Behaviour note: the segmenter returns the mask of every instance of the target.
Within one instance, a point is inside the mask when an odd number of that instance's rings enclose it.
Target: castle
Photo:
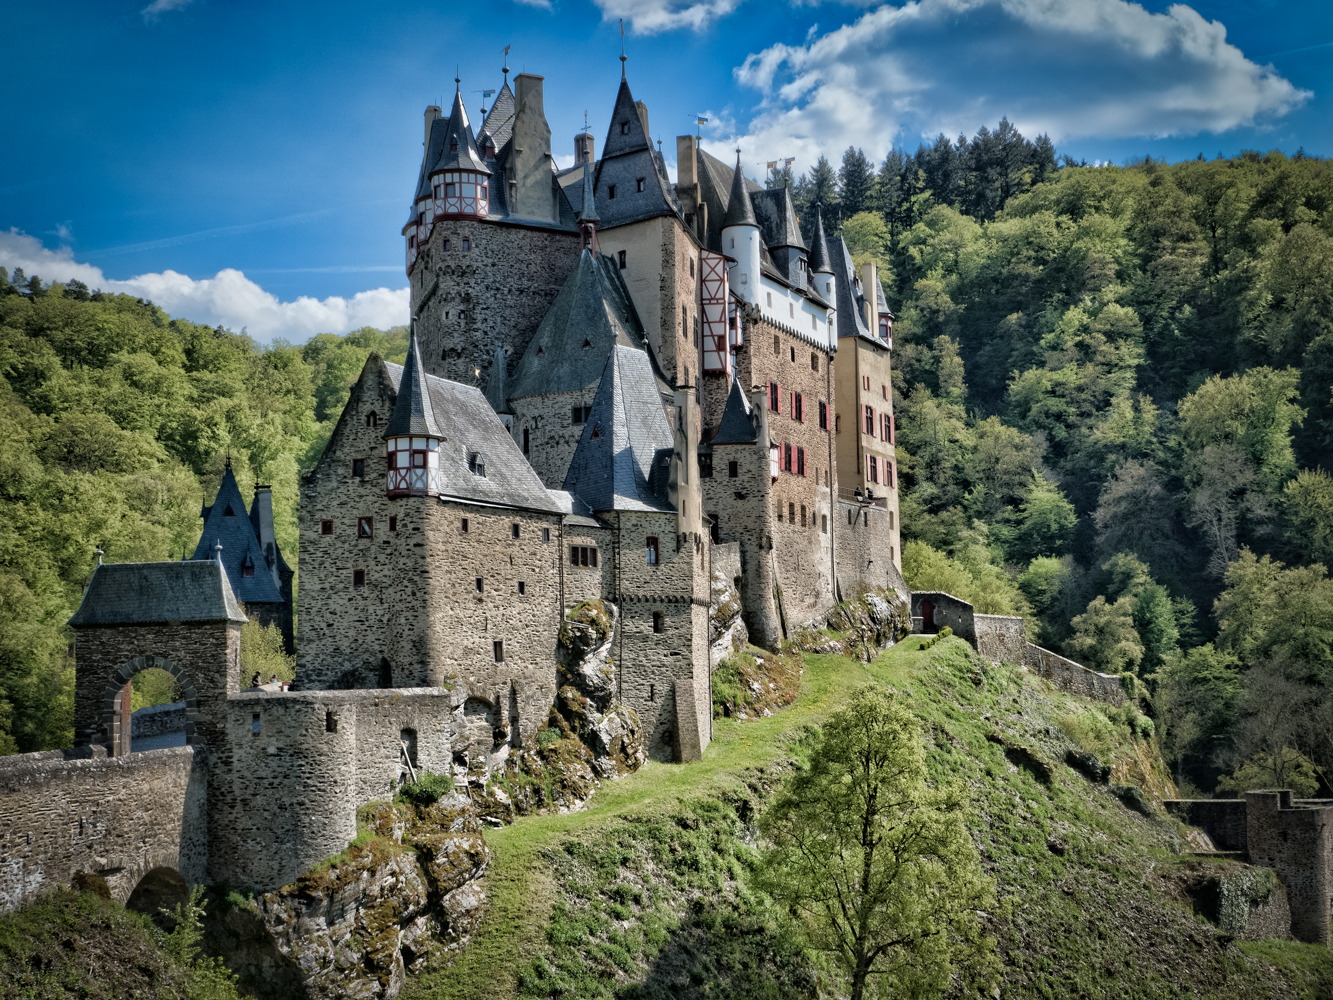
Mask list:
[[[291,629],[293,576],[273,538],[270,494],[260,486],[249,512],[228,468],[190,562],[99,565],[71,624],[76,634],[75,749],[18,762],[4,773],[44,806],[0,815],[4,828],[33,827],[10,841],[5,870],[28,873],[0,892],[0,908],[12,906],[60,872],[99,871],[122,900],[155,877],[276,887],[343,848],[356,831],[356,810],[421,770],[467,778],[489,773],[546,728],[556,693],[562,622],[582,602],[601,601],[613,620],[607,648],[617,720],[632,719],[649,755],[660,760],[697,760],[710,741],[714,594],[738,604],[749,639],[766,648],[868,587],[902,594],[890,372],[892,321],[873,264],[857,269],[844,242],[816,217],[807,247],[786,188],[764,190],[681,135],[674,183],[623,72],[600,159],[591,134],[576,135],[574,167],[554,169],[540,76],[507,72],[498,96],[475,132],[458,91],[448,118],[428,107],[422,164],[404,233],[413,312],[409,354],[401,367],[370,355],[317,465],[301,478],[296,680],[290,691],[254,687],[240,675],[240,629],[249,616]],[[176,747],[132,753],[128,682],[150,666],[171,672],[183,692]]]

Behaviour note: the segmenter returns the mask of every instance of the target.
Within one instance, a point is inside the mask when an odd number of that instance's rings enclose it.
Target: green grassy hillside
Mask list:
[[[793,706],[769,718],[741,722],[718,719],[704,762],[687,766],[651,763],[636,774],[603,786],[583,813],[526,817],[487,836],[495,859],[486,879],[490,905],[478,937],[453,961],[410,982],[402,995],[410,1000],[506,997],[735,998],[840,996],[841,980],[803,952],[772,905],[748,888],[746,872],[754,857],[753,818],[803,749],[808,734],[859,684],[874,679],[903,693],[925,725],[932,770],[960,781],[974,793],[971,828],[988,872],[998,883],[999,907],[986,921],[998,944],[1004,997],[1160,998],[1165,997],[1321,997],[1333,994],[1333,956],[1324,949],[1284,942],[1237,943],[1194,912],[1189,891],[1199,864],[1175,824],[1131,811],[1110,789],[1117,783],[1139,783],[1150,800],[1168,789],[1148,723],[1047,689],[1039,681],[1007,667],[980,669],[966,644],[952,639],[923,652],[913,637],[867,664],[840,657],[806,655],[801,695]],[[1068,749],[1094,750],[1111,769],[1111,786],[1093,783],[1063,763]]]

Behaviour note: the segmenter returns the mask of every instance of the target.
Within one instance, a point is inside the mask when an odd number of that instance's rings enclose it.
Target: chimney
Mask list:
[[[574,164],[589,163],[595,162],[594,151],[594,137],[591,133],[586,132],[575,135],[575,157]]]
[[[515,79],[515,112],[513,121],[508,181],[509,209],[511,216],[549,222],[558,221],[558,209],[551,178],[551,132],[544,115],[543,94],[543,76],[521,72]]]
[[[878,329],[878,311],[877,298],[878,282],[877,265],[873,262],[866,262],[861,269],[862,290],[864,298],[864,317],[867,328],[872,336],[876,336]]]
[[[677,534],[678,550],[689,540],[697,541],[702,537],[701,492],[698,469],[699,419],[695,388],[690,386],[675,386],[674,401],[676,413],[669,484],[669,492],[677,510]]]
[[[645,135],[648,139],[650,147],[652,143],[649,127],[649,120],[646,105],[643,101],[636,101],[635,104]]]
[[[271,486],[256,484],[254,497],[251,509],[251,520],[263,552],[266,564],[273,578],[275,585],[282,587],[278,570]]]
[[[522,73],[515,77],[515,102],[516,108],[523,108],[533,114],[544,116],[543,95],[543,85],[544,77],[534,74]]]
[[[676,137],[677,155],[677,186],[679,191],[683,193],[693,188],[697,183],[696,137],[692,135],[682,135]]]
[[[441,116],[441,107],[432,105],[426,108],[424,114],[425,121],[424,126],[425,131],[423,145],[428,147],[430,139],[431,129],[433,121]]]

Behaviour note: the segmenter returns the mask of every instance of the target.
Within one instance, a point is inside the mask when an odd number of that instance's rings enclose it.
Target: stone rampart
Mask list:
[[[1166,800],[1164,804],[1166,811],[1186,824],[1200,828],[1206,833],[1216,848],[1221,851],[1247,851],[1247,833],[1246,802],[1239,799],[1213,799],[1209,800]]]
[[[880,588],[893,591],[906,598],[909,592],[896,563],[898,556],[895,550],[896,537],[891,510],[872,504],[863,505],[853,501],[839,500],[835,526],[838,586],[843,600],[848,600],[865,591]]]
[[[149,738],[185,731],[187,723],[186,703],[181,701],[172,703],[146,707],[134,712],[131,718],[131,734],[134,739]]]
[[[973,605],[945,592],[913,591],[911,595],[911,615],[913,619],[913,630],[928,634],[935,634],[948,626],[954,635],[964,639],[975,646],[976,641]]]
[[[63,883],[67,885],[76,871],[94,872],[106,878],[115,899],[125,902],[142,877],[154,868],[173,868],[191,883],[205,881],[207,864],[207,813],[202,750],[187,746],[107,758],[100,746],[0,758],[0,912],[12,911],[26,900]]]
[[[1022,663],[1062,690],[1118,706],[1125,703],[1126,696],[1118,676],[1100,673],[1036,645],[1026,643]]]
[[[1247,792],[1245,798],[1248,852],[1252,863],[1274,869],[1286,889],[1291,915],[1291,931],[1294,939],[1310,943],[1330,945],[1330,892],[1333,888],[1333,805],[1305,806],[1295,803],[1289,790]]]
[[[979,654],[996,663],[1005,662],[1020,664],[1024,662],[1027,645],[1023,618],[1019,616],[1007,616],[974,614],[974,623],[976,647]]]

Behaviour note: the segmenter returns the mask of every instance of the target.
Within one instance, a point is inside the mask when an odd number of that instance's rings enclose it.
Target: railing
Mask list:
[[[838,490],[839,500],[857,503],[863,506],[874,506],[886,510],[888,506],[888,496],[882,494],[871,497],[866,495],[864,491],[858,496],[854,488],[848,488],[840,486]]]

